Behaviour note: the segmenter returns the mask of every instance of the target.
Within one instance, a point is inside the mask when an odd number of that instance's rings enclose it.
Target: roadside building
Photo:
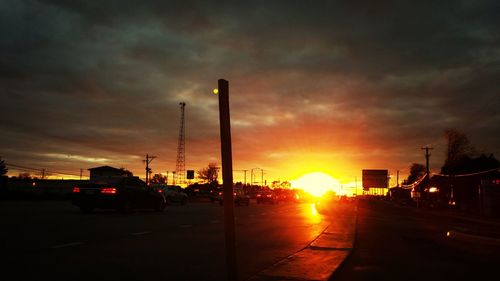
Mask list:
[[[468,174],[456,175],[451,175],[437,174],[432,177],[429,187],[429,191],[435,187],[435,197],[439,199],[440,203],[446,204],[464,211],[479,213],[484,213],[486,210],[490,216],[497,212],[497,205],[500,205],[500,193],[499,189],[500,175],[498,168],[485,171]]]
[[[90,181],[101,181],[113,178],[120,177],[132,176],[132,173],[122,168],[116,168],[109,166],[99,166],[101,167],[97,167],[88,169],[90,172]]]

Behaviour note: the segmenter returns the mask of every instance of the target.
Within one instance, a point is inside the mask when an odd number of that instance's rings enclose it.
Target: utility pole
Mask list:
[[[80,172],[80,180],[82,180],[83,169],[81,167]]]
[[[168,185],[168,179],[169,171],[166,171],[167,175],[166,176],[166,185]]]
[[[218,90],[213,92],[219,94],[219,118],[220,128],[221,150],[223,185],[224,195],[223,193],[225,240],[227,270],[227,279],[230,281],[238,281],[237,270],[235,231],[234,204],[233,191],[232,148],[230,124],[229,90],[228,81],[222,79],[218,79]]]
[[[426,146],[424,147],[421,148],[421,149],[426,151],[425,158],[426,156],[426,172],[429,178],[430,171],[429,164],[429,158],[431,155],[429,152],[429,150],[432,150],[433,148]]]
[[[263,176],[264,174],[264,169],[260,169],[261,171],[261,185],[263,188],[264,184]]]
[[[399,187],[399,172],[401,171],[397,170],[397,183],[396,187]]]
[[[244,172],[244,183],[246,186],[246,178],[248,169],[244,169],[242,170],[233,170],[236,171],[240,171]]]
[[[254,181],[254,174],[255,176],[254,170],[258,170],[261,168],[252,168],[251,171],[251,185],[254,186],[252,185],[257,182]]]
[[[246,179],[247,171],[249,170],[245,169],[241,171],[245,172],[244,173],[244,183],[246,187]]]
[[[149,183],[149,176],[151,169],[149,167],[149,163],[155,158],[157,157],[155,156],[149,156],[147,153],[146,158],[146,160],[142,160],[145,162],[146,166],[145,171],[146,169],[146,185],[150,184]]]
[[[357,178],[355,175],[355,192],[356,196],[359,194],[357,193],[358,191],[357,181]]]
[[[176,172],[175,174],[178,179],[179,184],[182,184],[185,178],[185,129],[184,127],[185,123],[185,119],[184,115],[186,103],[184,102],[180,102],[181,116],[179,132],[178,143],[177,153],[176,166]]]

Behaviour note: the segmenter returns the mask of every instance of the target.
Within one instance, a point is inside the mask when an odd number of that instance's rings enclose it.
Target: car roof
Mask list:
[[[109,185],[127,183],[134,183],[138,184],[145,185],[145,182],[140,179],[139,177],[134,176],[132,177],[115,177],[97,181],[91,182],[91,184],[104,185]]]

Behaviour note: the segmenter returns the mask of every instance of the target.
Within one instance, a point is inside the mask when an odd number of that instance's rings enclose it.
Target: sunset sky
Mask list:
[[[263,168],[265,180],[293,180],[306,173],[324,171],[345,184],[361,177],[361,169],[388,169],[393,176],[400,170],[400,179],[405,178],[412,163],[425,163],[423,146],[432,146],[431,170],[438,173],[443,163],[446,145],[443,135],[445,129],[454,128],[467,134],[477,150],[500,157],[500,1],[398,1],[295,1],[209,1],[31,1],[5,0],[0,2],[0,155],[6,163],[72,174],[101,165],[125,168],[144,178],[144,159],[146,154],[158,156],[150,163],[154,173],[174,171],[180,118],[179,102],[186,102],[186,169],[198,170],[211,162],[220,163],[218,100],[212,92],[221,77],[229,81],[233,148],[234,179],[243,181],[243,169]],[[10,168],[10,176],[20,172]]]

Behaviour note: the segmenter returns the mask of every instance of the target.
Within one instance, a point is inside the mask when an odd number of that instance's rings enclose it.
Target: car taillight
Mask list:
[[[269,198],[273,196],[269,194],[265,196]]]
[[[222,192],[219,192],[218,195],[222,195]]]
[[[110,188],[105,188],[101,189],[101,193],[104,194],[116,194],[117,191],[116,188],[112,187]]]
[[[163,190],[159,189],[156,191],[159,193],[163,193]]]
[[[74,187],[72,191],[74,193],[79,193],[80,192],[80,188],[78,187]]]
[[[236,192],[233,192],[233,196],[236,196]]]
[[[257,197],[261,197],[261,194],[257,194]]]

